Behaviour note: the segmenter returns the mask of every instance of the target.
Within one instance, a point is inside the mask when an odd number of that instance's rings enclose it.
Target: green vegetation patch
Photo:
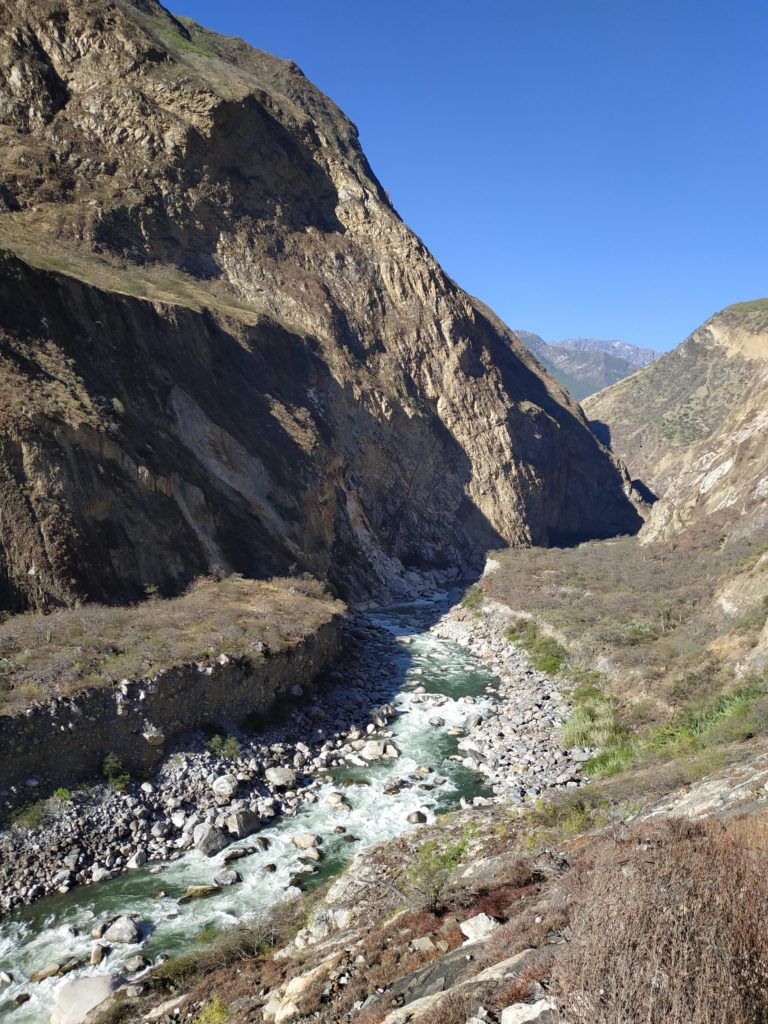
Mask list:
[[[725,312],[754,312],[768,310],[768,298],[762,298],[754,300],[741,302],[730,305],[726,308]]]
[[[557,675],[568,658],[568,651],[552,637],[541,634],[537,625],[532,619],[521,618],[514,621],[507,629],[506,634],[507,639],[515,643],[527,652],[534,668],[549,675]]]
[[[600,777],[615,775],[633,766],[665,761],[696,754],[710,746],[742,742],[755,736],[768,734],[768,680],[750,680],[739,688],[701,705],[692,704],[678,712],[670,723],[646,728],[632,735],[614,723],[613,731],[606,731],[607,741],[600,752],[584,764],[585,774]]]

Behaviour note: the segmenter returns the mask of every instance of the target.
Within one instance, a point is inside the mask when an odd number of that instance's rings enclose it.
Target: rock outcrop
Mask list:
[[[689,527],[759,538],[768,529],[768,300],[734,305],[712,317],[677,348],[638,373],[584,402],[595,429],[627,465],[632,475],[648,486],[659,498],[641,534],[643,540],[670,539]]]
[[[455,576],[498,544],[562,543],[634,530],[640,523],[625,494],[626,480],[591,433],[578,407],[539,368],[509,330],[452,282],[392,207],[360,149],[356,129],[293,65],[173,17],[154,0],[10,0],[0,13],[1,244],[9,250],[0,262],[0,495],[5,513],[0,524],[0,607],[43,606],[86,598],[110,601],[136,598],[148,584],[172,593],[213,564],[261,577],[296,567],[329,578],[348,596],[403,591],[413,570]]]

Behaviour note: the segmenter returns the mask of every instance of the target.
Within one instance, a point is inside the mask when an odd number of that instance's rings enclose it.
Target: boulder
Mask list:
[[[519,1003],[506,1008],[502,1011],[501,1024],[558,1024],[559,1016],[554,1003],[547,998],[539,1000],[532,1004]]]
[[[459,923],[459,929],[466,938],[467,942],[476,942],[484,939],[498,929],[499,923],[485,913],[478,914]]]
[[[143,866],[147,862],[148,858],[147,851],[143,848],[139,848],[127,862],[126,867],[129,869],[137,869]]]
[[[227,869],[217,873],[214,877],[214,882],[216,886],[225,887],[240,883],[242,880],[240,873],[233,869]]]
[[[242,810],[229,815],[226,819],[225,823],[229,833],[238,839],[245,838],[253,834],[260,827],[261,821],[260,817],[256,812],[249,810]]]
[[[218,892],[220,888],[216,885],[190,885],[187,889],[183,896],[177,901],[181,904],[185,904],[194,900],[205,898]]]
[[[365,743],[360,751],[360,755],[364,760],[369,762],[379,760],[385,756],[386,745],[384,741],[378,740],[370,740]]]
[[[231,840],[222,830],[215,826],[208,823],[201,823],[195,827],[193,834],[193,840],[196,848],[206,856],[212,857],[223,850],[229,844]]]
[[[61,971],[61,964],[53,961],[31,975],[31,981],[38,983],[55,976],[59,975]]]
[[[228,802],[234,797],[238,789],[239,784],[237,778],[231,774],[227,774],[217,777],[212,784],[211,788],[216,798]]]
[[[121,983],[122,979],[101,975],[74,979],[63,982],[59,987],[56,994],[56,1000],[50,1020],[50,1024],[81,1024],[92,1010],[109,999]]]
[[[97,966],[101,964],[109,952],[109,947],[97,942],[91,950],[90,959],[90,964],[93,966]]]
[[[120,916],[110,923],[103,934],[103,938],[109,943],[134,944],[141,941],[141,933],[137,925],[130,917],[124,916]]]
[[[138,972],[149,966],[150,962],[144,956],[137,954],[125,960],[122,966],[126,973],[133,974]]]
[[[265,778],[268,783],[278,788],[291,788],[295,786],[297,779],[297,774],[292,768],[286,767],[272,767],[265,770]]]
[[[426,815],[422,812],[417,810],[410,813],[407,819],[410,824],[421,824],[426,823],[427,819]]]
[[[296,848],[302,850],[308,850],[319,846],[322,840],[317,834],[307,832],[298,833],[291,837],[291,841]]]

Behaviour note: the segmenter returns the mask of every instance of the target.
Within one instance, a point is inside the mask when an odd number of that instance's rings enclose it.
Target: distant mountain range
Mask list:
[[[517,337],[528,347],[551,374],[567,387],[573,397],[580,400],[615,383],[654,361],[661,354],[650,348],[642,348],[617,339],[607,340],[591,338],[571,338],[556,342],[547,342],[535,333],[523,330],[515,330]]]

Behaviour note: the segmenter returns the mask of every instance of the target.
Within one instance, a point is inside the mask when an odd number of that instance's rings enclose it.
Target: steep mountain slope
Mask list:
[[[651,349],[637,347],[618,340],[605,341],[598,339],[568,339],[558,342],[548,342],[531,332],[516,329],[515,334],[537,357],[543,366],[565,386],[573,397],[580,400],[628,376],[657,357],[658,353]]]
[[[633,368],[638,369],[652,362],[659,357],[660,353],[652,348],[637,346],[619,339],[575,338],[568,338],[553,344],[568,350],[577,351],[602,352],[624,360]]]
[[[0,490],[0,607],[136,598],[148,584],[170,593],[215,565],[260,577],[296,568],[327,576],[348,596],[400,593],[413,583],[413,569],[454,577],[498,544],[559,543],[635,530],[640,520],[626,497],[627,480],[592,435],[580,410],[499,321],[455,285],[398,217],[364,159],[353,124],[292,65],[174,18],[153,0],[12,0],[0,10],[0,203],[0,243],[8,252],[0,262]]]
[[[613,445],[613,451],[626,461],[632,475],[639,478],[660,497],[643,531],[644,539],[669,538],[689,526],[754,534],[768,530],[768,302],[760,300],[753,303],[741,303],[716,314],[677,348],[638,373],[589,399],[584,406],[597,432]]]

